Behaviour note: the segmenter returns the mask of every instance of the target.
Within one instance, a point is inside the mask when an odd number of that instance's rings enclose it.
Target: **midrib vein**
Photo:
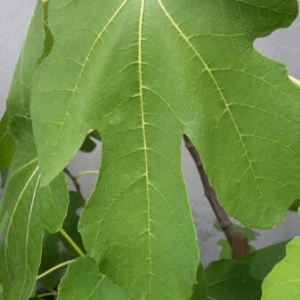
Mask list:
[[[143,90],[143,86],[142,63],[142,50],[143,30],[142,32],[143,26],[143,20],[144,14],[145,0],[141,0],[141,7],[139,23],[138,46],[138,62],[139,84],[139,91],[141,103],[141,119],[142,123],[143,143],[144,154],[145,166],[146,190],[147,203],[148,219],[148,233],[149,255],[150,267],[149,272],[150,276],[149,281],[149,294],[151,291],[151,282],[152,270],[151,247],[151,217],[150,208],[149,185],[148,163],[147,152],[147,148],[146,133],[145,124],[146,126],[145,117],[144,105]]]
[[[239,129],[231,111],[223,93],[210,69],[200,54],[187,37],[179,27],[168,12],[164,5],[162,4],[161,0],[157,0],[164,13],[171,23],[173,25],[180,35],[192,50],[201,62],[212,80],[217,89],[222,100],[225,106],[226,110],[229,114],[235,128],[239,137],[246,157],[249,165],[249,167],[254,177],[254,179],[260,195],[261,198],[263,196],[262,195],[260,191],[259,185],[257,181],[257,176],[254,170],[249,156],[246,147]]]

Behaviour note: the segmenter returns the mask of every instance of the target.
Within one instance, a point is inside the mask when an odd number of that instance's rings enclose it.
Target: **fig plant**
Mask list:
[[[281,222],[290,207],[295,208],[300,197],[300,117],[300,94],[299,81],[288,77],[285,66],[262,56],[253,49],[253,40],[265,36],[280,27],[288,27],[298,15],[297,0],[86,0],[38,0],[16,69],[0,129],[0,162],[3,178],[9,169],[4,195],[0,203],[0,227],[3,240],[0,249],[0,300],[47,299],[156,299],[184,300],[217,299],[300,299],[299,238],[249,253],[249,247],[244,236],[236,231],[230,223],[227,213],[248,227],[269,228]],[[207,195],[231,247],[232,258],[213,262],[206,269],[202,267],[190,208],[181,169],[180,146],[183,137],[197,165]],[[102,162],[94,191],[85,204],[75,177],[66,166],[78,150],[93,151],[93,138],[101,139],[103,146]],[[65,176],[70,176],[78,192],[68,192]]]

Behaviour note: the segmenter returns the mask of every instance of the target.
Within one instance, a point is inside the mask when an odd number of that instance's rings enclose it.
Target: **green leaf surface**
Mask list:
[[[88,257],[83,257],[85,258],[80,258],[70,264],[66,274],[62,280],[60,284],[58,289],[59,293],[58,300],[72,300],[76,299],[101,300],[130,300],[125,290],[116,285],[107,277],[99,272],[96,262],[92,258]]]
[[[190,300],[206,300],[207,294],[207,286],[205,277],[205,273],[202,264],[200,263],[198,268],[197,275],[197,283],[194,288],[194,292],[192,298],[191,296]]]
[[[253,252],[239,259],[239,261],[243,261],[249,265],[251,275],[259,280],[263,280],[276,264],[282,260],[285,256],[286,250],[286,246],[289,240],[287,240],[264,248]]]
[[[296,237],[289,243],[287,245],[285,258],[275,266],[265,279],[262,286],[263,293],[262,300],[281,300],[283,299],[296,300],[300,299],[300,278],[299,274],[300,260],[300,237]]]
[[[300,173],[300,142],[297,138],[300,125],[299,89],[288,79],[284,66],[262,56],[253,49],[254,38],[267,35],[280,26],[289,26],[297,15],[297,1],[275,1],[198,0],[91,0],[83,4],[78,0],[51,0],[49,7],[49,25],[55,42],[50,54],[41,65],[34,78],[31,107],[43,185],[49,183],[65,166],[80,147],[90,129],[98,129],[103,142],[103,153],[101,169],[96,187],[82,215],[80,227],[86,250],[100,265],[100,270],[129,292],[134,299],[184,299],[190,297],[199,259],[196,239],[182,176],[180,151],[181,139],[184,133],[189,136],[201,155],[211,183],[217,191],[221,203],[231,215],[249,226],[270,227],[282,220],[290,204],[300,196],[299,179],[294,175]]]
[[[56,232],[61,226],[67,211],[68,199],[67,186],[64,176],[61,174],[54,179],[50,184],[39,189],[40,175],[35,147],[30,120],[20,117],[14,117],[11,122],[10,126],[11,132],[15,139],[17,146],[16,154],[12,162],[3,200],[0,213],[0,220],[7,214],[6,231],[5,238],[0,249],[0,276],[3,280],[4,294],[5,300],[27,300],[31,294],[34,287],[41,256],[42,240],[44,230],[51,232]]]
[[[249,267],[245,263],[241,263],[233,260],[229,260],[221,259],[221,260],[213,262],[206,268],[205,273],[207,285],[207,291],[208,299],[221,300],[261,300],[261,281],[254,278],[250,275]]]
[[[31,83],[33,75],[38,66],[38,63],[43,54],[44,38],[45,36],[44,31],[43,2],[42,0],[38,0],[36,8],[28,29],[28,31],[24,41],[22,49],[14,74],[6,105],[7,105],[7,116],[9,121],[14,115],[29,116],[30,114],[29,109],[31,93]]]
[[[0,122],[0,167],[8,169],[15,151],[15,143],[12,137],[8,132],[8,120],[7,113],[5,113],[2,118]]]

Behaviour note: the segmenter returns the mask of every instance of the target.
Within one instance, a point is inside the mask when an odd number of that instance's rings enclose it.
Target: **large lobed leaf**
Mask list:
[[[118,284],[126,289],[134,299],[185,299],[191,295],[198,263],[198,250],[180,164],[180,145],[182,134],[187,134],[200,152],[211,183],[215,188],[222,203],[230,214],[250,226],[269,227],[281,221],[291,203],[300,196],[300,189],[297,177],[300,171],[300,142],[297,138],[300,120],[299,89],[290,82],[282,65],[266,59],[254,51],[252,44],[255,38],[266,35],[280,26],[288,26],[297,14],[297,1],[238,0],[90,0],[83,3],[78,0],[51,0],[49,8],[49,25],[55,42],[52,51],[35,74],[32,94],[31,111],[42,176],[42,185],[49,183],[64,167],[81,145],[88,131],[95,128],[100,132],[103,143],[103,160],[97,185],[82,215],[80,229],[87,251],[100,265],[100,270]]]

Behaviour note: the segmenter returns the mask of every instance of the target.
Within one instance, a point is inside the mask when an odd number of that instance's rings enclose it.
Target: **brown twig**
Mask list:
[[[206,173],[202,161],[198,152],[188,137],[184,134],[184,139],[186,147],[190,153],[195,163],[203,185],[205,195],[207,198],[225,235],[230,245],[232,251],[230,256],[233,258],[237,258],[245,255],[249,253],[250,248],[246,237],[240,233],[236,231],[233,227],[230,219],[223,207],[219,204],[216,193],[212,186],[210,186],[207,174]]]
[[[75,187],[77,192],[81,195],[82,195],[79,183],[78,182],[76,177],[71,173],[67,167],[64,169],[64,173],[66,173],[72,181]]]

